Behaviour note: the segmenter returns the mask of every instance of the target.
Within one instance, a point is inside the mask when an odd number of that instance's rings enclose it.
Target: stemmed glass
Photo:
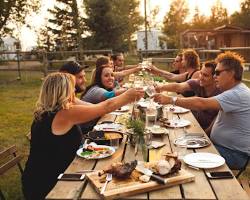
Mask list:
[[[145,91],[148,96],[151,97],[156,93],[156,91],[153,85],[148,85]]]

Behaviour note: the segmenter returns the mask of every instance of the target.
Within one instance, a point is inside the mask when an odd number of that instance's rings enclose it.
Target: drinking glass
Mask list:
[[[182,140],[182,142],[177,144],[176,143],[176,148],[177,154],[179,159],[183,159],[186,154],[187,148],[187,144],[186,140]]]
[[[130,74],[129,77],[129,82],[132,84],[133,83],[135,79],[135,75],[134,74]]]
[[[147,87],[145,91],[146,93],[149,97],[153,96],[156,92],[156,91],[153,85],[151,85]]]
[[[134,88],[143,88],[143,81],[142,77],[139,76],[135,76],[134,81]]]
[[[117,139],[111,139],[110,142],[110,146],[114,148],[114,149],[118,149],[119,147],[119,138],[115,138]]]
[[[156,122],[157,114],[157,110],[154,108],[147,108],[146,111],[146,125],[145,123],[146,128],[150,128],[154,126]]]
[[[168,106],[163,106],[162,110],[163,112],[163,117],[164,119],[168,119],[168,114],[169,110]]]
[[[146,146],[149,147],[151,145],[152,141],[152,135],[150,130],[146,129],[143,136]]]

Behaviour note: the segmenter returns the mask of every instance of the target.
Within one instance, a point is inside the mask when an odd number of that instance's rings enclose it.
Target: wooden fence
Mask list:
[[[0,64],[2,64],[6,62],[17,62],[16,69],[15,69],[18,73],[18,79],[21,79],[21,62],[28,61],[36,61],[40,62],[42,67],[38,69],[31,69],[34,70],[41,70],[44,74],[45,77],[49,71],[57,70],[52,68],[53,64],[62,63],[72,60],[79,62],[80,64],[84,64],[89,61],[91,62],[95,62],[96,58],[100,55],[110,55],[112,54],[112,50],[95,50],[73,51],[59,51],[55,52],[37,51],[23,51],[17,50],[15,51],[0,51]],[[86,57],[90,57],[93,59],[86,59]]]

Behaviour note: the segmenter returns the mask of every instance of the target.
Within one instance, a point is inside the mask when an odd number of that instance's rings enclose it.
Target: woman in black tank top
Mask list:
[[[186,91],[181,94],[185,97],[188,97],[195,96],[195,92],[193,91]],[[191,75],[187,74],[186,79],[186,81],[190,79],[192,79],[193,74],[198,71],[200,70],[197,70],[199,69],[195,70],[190,74]]]
[[[81,100],[75,101],[75,81],[73,75],[66,73],[61,73],[53,73],[47,76],[42,86],[34,115],[34,120],[31,127],[31,131],[30,152],[22,178],[23,193],[27,200],[37,200],[44,199],[49,192],[56,184],[58,175],[64,172],[75,157],[77,149],[81,143],[81,132],[77,124],[89,121],[117,109],[126,104],[132,102],[136,99],[140,99],[144,94],[143,90],[139,90],[131,89],[122,94],[118,97],[108,100],[98,104],[88,105],[80,105]],[[75,105],[77,101],[79,105]]]
[[[198,54],[192,49],[188,49],[183,52],[182,63],[183,65],[186,69],[188,73],[186,76],[186,80],[184,81],[190,80],[188,79],[199,78],[196,74],[197,74],[196,72],[200,71],[200,62]],[[185,97],[188,97],[195,96],[195,93],[192,91],[187,91],[181,94]]]

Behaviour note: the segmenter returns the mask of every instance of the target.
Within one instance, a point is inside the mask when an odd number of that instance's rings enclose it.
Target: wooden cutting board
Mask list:
[[[192,174],[182,169],[176,174],[169,177],[166,177],[167,183],[164,185],[150,180],[150,181],[146,183],[142,183],[141,181],[135,181],[134,179],[130,178],[123,180],[118,179],[114,178],[108,184],[104,193],[102,197],[106,199],[114,199],[122,197],[134,195],[147,192],[150,191],[168,187],[171,186],[185,183],[189,182],[194,181],[195,176]],[[86,174],[91,184],[94,185],[95,190],[101,195],[100,192],[102,187],[103,187],[105,181],[101,181],[102,178],[98,176],[98,172],[92,172],[94,173],[90,173]]]

